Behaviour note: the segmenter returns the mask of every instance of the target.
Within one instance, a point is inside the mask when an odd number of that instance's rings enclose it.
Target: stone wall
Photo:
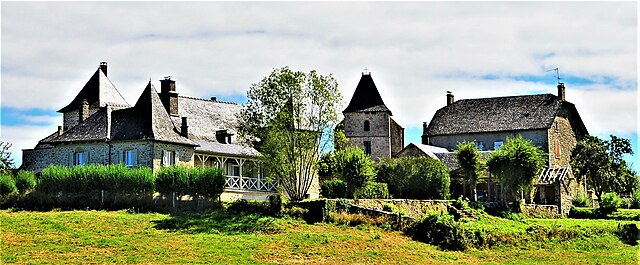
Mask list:
[[[162,160],[163,150],[171,151],[176,152],[177,150],[178,156],[178,163],[183,164],[190,166],[194,165],[194,147],[185,146],[174,144],[157,142],[153,142],[153,159],[152,163],[154,171],[158,170],[162,165]]]
[[[95,143],[75,144],[62,144],[55,147],[49,148],[23,150],[23,162],[22,169],[38,172],[50,165],[59,165],[70,166],[74,164],[74,154],[78,152],[83,152],[87,154],[87,163],[92,164],[109,164],[109,144],[102,142]]]
[[[494,150],[494,142],[499,141],[505,142],[507,137],[515,137],[521,134],[524,139],[530,139],[534,145],[541,147],[543,152],[548,152],[548,144],[549,140],[547,134],[547,130],[528,130],[526,131],[511,131],[499,132],[477,133],[472,133],[452,135],[429,136],[429,143],[422,143],[436,146],[443,147],[449,150],[453,150],[457,149],[457,143],[465,141],[480,141],[484,142],[485,146],[484,150]]]
[[[583,138],[583,136],[576,127],[578,126],[571,116],[571,113],[566,108],[562,108],[555,118],[552,127],[548,129],[549,155],[549,163],[551,167],[570,167],[570,162],[571,152],[579,140]],[[558,144],[560,156],[556,157],[556,144]]]
[[[63,113],[63,130],[66,131],[72,128],[78,124],[79,122],[79,105],[77,109]],[[94,114],[99,111],[99,107],[91,105],[89,109],[89,116],[93,115]]]
[[[356,200],[351,200],[353,205],[379,210],[383,209],[384,205],[389,204],[393,205],[396,208],[405,212],[409,217],[420,218],[425,214],[433,212],[447,213],[447,206],[450,201],[444,200],[423,200],[401,199],[358,199]]]
[[[390,119],[390,124],[391,150],[391,154],[392,156],[400,152],[404,147],[404,129],[391,118]]]
[[[523,208],[523,214],[529,217],[539,216],[547,218],[557,218],[561,217],[561,214],[559,214],[558,206],[556,205],[548,205],[530,204],[526,204]]]
[[[345,113],[344,126],[344,131],[345,135],[349,140],[346,145],[355,146],[364,149],[364,141],[371,141],[371,155],[372,159],[377,160],[381,158],[387,158],[391,157],[390,117],[387,112],[353,112],[351,113]],[[369,131],[364,131],[364,122],[369,121]]]

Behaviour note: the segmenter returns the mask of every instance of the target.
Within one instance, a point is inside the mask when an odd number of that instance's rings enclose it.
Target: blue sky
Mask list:
[[[458,99],[544,93],[556,93],[556,75],[551,69],[558,67],[562,81],[566,83],[568,100],[575,104],[590,133],[606,139],[611,134],[631,139],[637,155],[626,157],[638,171],[640,166],[638,150],[637,35],[637,2],[419,2],[415,3],[369,2],[338,3],[262,2],[3,2],[1,7],[2,37],[0,139],[14,144],[12,150],[15,161],[20,164],[21,149],[33,148],[38,140],[54,132],[63,119],[55,111],[69,103],[103,60],[109,62],[109,77],[128,102],[133,104],[150,78],[157,86],[162,76],[173,75],[181,94],[206,98],[215,96],[222,100],[242,103],[247,89],[275,68],[285,66],[304,71],[315,69],[324,74],[332,73],[337,80],[346,105],[364,68],[368,68],[395,120],[406,128],[406,143],[420,141],[422,127],[445,102],[445,91],[452,91]]]

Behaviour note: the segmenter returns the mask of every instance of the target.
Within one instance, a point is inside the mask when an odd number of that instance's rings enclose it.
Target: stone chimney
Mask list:
[[[171,80],[171,76],[168,76],[163,79],[165,80],[160,80],[161,84],[161,89],[160,98],[166,110],[170,115],[174,116],[178,116],[178,93],[176,92],[176,88],[175,81]]]
[[[187,117],[182,117],[181,132],[181,136],[188,138],[188,132]]]
[[[557,87],[558,89],[558,96],[559,100],[565,101],[566,100],[565,93],[565,88],[564,83],[559,83]]]
[[[107,62],[100,62],[100,68],[104,74],[106,77],[107,75]]]
[[[214,102],[218,101],[217,100],[217,97],[211,97],[210,100]]]
[[[449,106],[453,104],[454,102],[454,96],[451,91],[447,91],[447,106]]]
[[[63,128],[63,126],[58,126],[58,131],[57,129],[58,135],[59,136],[60,136],[64,133]]]
[[[81,105],[79,109],[79,122],[83,122],[85,120],[89,117],[89,104],[87,100],[88,99],[83,99]]]

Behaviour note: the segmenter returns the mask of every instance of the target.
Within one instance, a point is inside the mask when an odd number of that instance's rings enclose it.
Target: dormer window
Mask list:
[[[370,123],[367,119],[365,122],[364,120],[364,131],[370,131]]]
[[[216,131],[216,139],[219,143],[226,144],[231,144],[231,136],[234,135],[230,133],[226,130],[220,130]]]

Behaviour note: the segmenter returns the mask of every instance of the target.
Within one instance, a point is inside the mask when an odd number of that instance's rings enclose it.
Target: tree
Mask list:
[[[470,183],[471,189],[471,201],[477,201],[477,197],[476,186],[478,178],[480,175],[484,164],[480,160],[480,155],[476,147],[474,142],[460,142],[457,146],[457,150],[455,150],[455,157],[462,170],[463,175],[465,179]]]
[[[347,147],[343,149],[336,151],[334,157],[335,160],[334,167],[342,180],[346,182],[347,186],[347,194],[351,197],[353,197],[356,191],[363,188],[373,181],[377,173],[375,163],[371,160],[370,156],[366,155],[363,150],[357,147]]]
[[[630,142],[628,139],[618,137],[611,135],[611,140],[607,141],[594,136],[587,135],[582,140],[578,142],[571,155],[571,164],[574,174],[586,183],[594,192],[600,202],[602,198],[602,194],[613,191],[620,192],[628,192],[633,187],[626,187],[626,185],[633,185],[637,180],[634,173],[630,171],[626,163],[621,157],[625,154],[633,154]]]
[[[426,156],[424,157],[414,157],[392,158],[383,159],[377,164],[378,170],[377,181],[387,183],[389,191],[393,198],[412,199],[449,199],[450,178],[448,169],[444,163],[430,157]]]
[[[284,67],[273,71],[269,76],[265,77],[258,83],[252,85],[247,93],[248,103],[238,116],[239,124],[239,134],[245,143],[254,147],[262,153],[265,167],[270,174],[270,178],[277,178],[281,186],[291,199],[296,201],[303,200],[317,172],[318,154],[323,153],[330,141],[321,141],[331,137],[330,131],[334,128],[338,118],[337,108],[342,98],[337,88],[337,82],[331,75],[325,76],[319,74],[313,70],[308,73],[297,71]]]
[[[0,141],[0,174],[8,171],[9,170],[13,168],[14,164],[13,163],[13,159],[9,156],[11,156],[11,152],[9,150],[12,146],[12,144],[10,143]]]
[[[498,150],[493,152],[488,159],[486,164],[490,173],[495,175],[503,188],[503,200],[505,200],[504,191],[517,191],[521,192],[521,198],[525,188],[531,187],[534,179],[542,168],[546,165],[546,155],[537,147],[533,145],[531,141],[518,136],[514,138],[507,138],[505,144]]]

